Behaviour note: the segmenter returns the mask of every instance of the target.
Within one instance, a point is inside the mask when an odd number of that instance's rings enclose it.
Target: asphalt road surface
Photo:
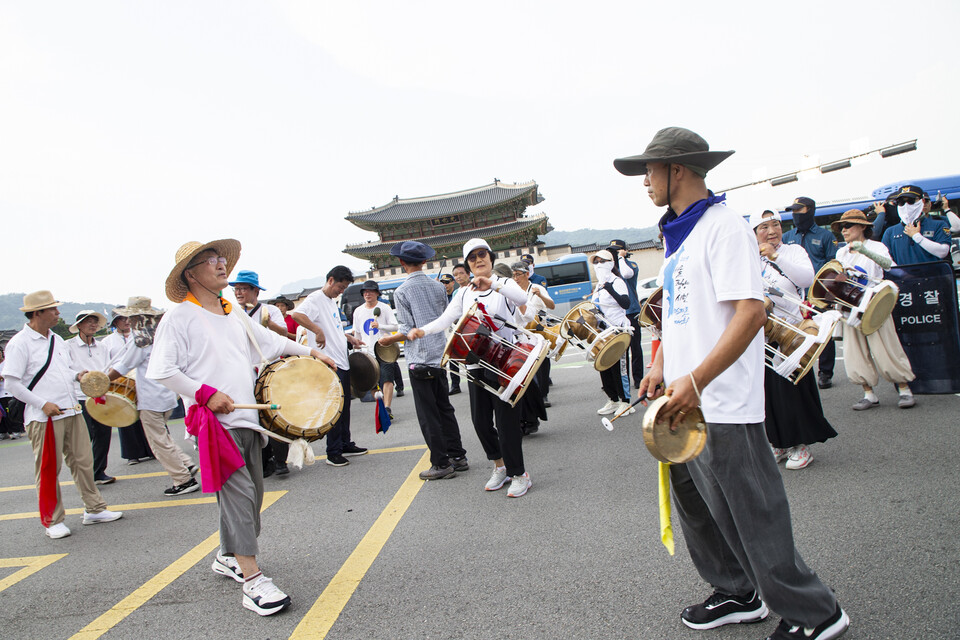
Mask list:
[[[762,623],[695,632],[680,624],[681,609],[710,595],[689,561],[675,517],[677,552],[672,558],[658,540],[657,463],[645,449],[639,427],[642,413],[619,420],[613,433],[602,428],[595,410],[604,403],[598,373],[572,355],[553,368],[550,420],[524,442],[524,457],[534,485],[520,500],[482,490],[490,471],[470,422],[466,393],[453,397],[472,468],[452,479],[422,484],[415,475],[428,464],[410,393],[394,402],[395,423],[386,434],[374,434],[372,404],[353,403],[353,439],[372,450],[342,469],[319,463],[267,481],[260,559],[264,572],[294,599],[291,608],[266,619],[242,608],[240,585],[209,570],[217,543],[217,508],[213,497],[198,492],[172,499],[161,494],[171,484],[155,460],[127,467],[115,433],[108,470],[119,482],[100,488],[111,508],[125,511],[121,521],[81,527],[81,503],[65,465],[61,477],[71,537],[48,540],[37,518],[31,449],[25,441],[0,441],[0,639],[133,638],[417,638],[737,639],[765,638],[779,622],[775,614]],[[839,361],[835,388],[821,392],[825,411],[840,437],[812,447],[815,461],[808,469],[782,472],[791,503],[797,546],[807,563],[833,588],[853,621],[847,639],[957,638],[960,634],[960,553],[958,399],[955,395],[920,396],[915,409],[898,410],[892,384],[880,386],[881,407],[859,413],[850,410],[860,391],[845,380]],[[179,440],[183,427],[180,420],[170,426]],[[323,441],[313,447],[322,456]]]

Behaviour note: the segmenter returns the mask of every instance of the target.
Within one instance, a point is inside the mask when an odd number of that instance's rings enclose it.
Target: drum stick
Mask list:
[[[855,241],[850,244],[851,250],[857,252],[878,264],[885,271],[890,269],[892,265],[892,260],[865,248],[864,244],[859,241]]]
[[[234,404],[234,409],[246,409],[269,410],[279,410],[282,406],[278,404]]]
[[[605,417],[601,420],[603,426],[609,431],[613,431],[613,425],[612,423],[624,415],[638,404],[645,401],[648,395],[644,393],[626,409],[622,411],[613,418],[609,419]]]
[[[58,411],[59,410],[63,412],[67,411],[72,410],[79,412],[83,411],[82,410],[82,406],[79,404],[73,405],[75,406],[65,408],[63,407],[58,407]]]

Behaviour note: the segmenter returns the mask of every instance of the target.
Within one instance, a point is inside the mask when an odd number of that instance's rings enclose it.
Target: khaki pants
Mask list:
[[[866,336],[858,329],[842,324],[844,348],[844,361],[848,378],[855,383],[873,388],[878,384],[880,376],[896,384],[902,384],[914,380],[915,376],[910,363],[901,345],[891,315],[876,332]]]
[[[171,477],[175,485],[180,485],[188,482],[191,477],[188,467],[194,463],[174,442],[166,426],[166,421],[171,412],[161,412],[146,410],[141,410],[140,418],[146,438],[155,457]]]
[[[53,421],[57,455],[57,478],[64,460],[70,469],[75,483],[88,513],[98,513],[104,511],[107,506],[95,484],[93,472],[93,456],[88,431],[82,414],[71,416]],[[39,493],[40,474],[46,422],[28,422],[26,429],[33,448],[35,463],[35,480]],[[62,499],[61,490],[58,480],[57,485],[57,504],[52,517],[51,526],[63,522],[65,514]]]

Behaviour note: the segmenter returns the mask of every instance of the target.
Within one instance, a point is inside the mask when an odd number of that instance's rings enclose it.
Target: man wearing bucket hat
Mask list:
[[[701,455],[685,464],[669,467],[682,528],[691,556],[701,577],[717,591],[703,603],[686,608],[680,615],[684,625],[702,630],[732,623],[759,621],[768,615],[767,604],[784,617],[771,639],[823,639],[839,637],[850,623],[831,591],[807,568],[794,547],[789,507],[782,477],[771,454],[764,427],[762,327],[765,321],[758,242],[740,215],[720,204],[724,199],[707,190],[704,177],[734,151],[711,151],[705,139],[686,129],[671,127],[658,132],[643,154],[614,160],[615,168],[625,175],[645,175],[644,183],[655,206],[668,207],[659,225],[664,237],[662,344],[647,376],[641,382],[639,392],[659,397],[661,383],[666,383],[669,400],[660,413],[674,422],[699,405],[707,421],[707,443]]]
[[[915,185],[903,185],[894,196],[900,221],[884,231],[882,241],[887,247],[894,262],[900,265],[940,261],[950,255],[950,237],[949,224],[924,215],[924,191]]]
[[[294,339],[296,334],[288,334],[287,324],[281,311],[275,305],[259,302],[259,293],[267,290],[260,286],[258,274],[254,271],[240,270],[235,280],[229,283],[233,288],[235,297],[243,310],[254,320],[283,337]]]
[[[41,518],[47,536],[55,539],[68,536],[72,533],[63,521],[65,515],[58,478],[62,460],[66,460],[85,507],[83,521],[85,525],[109,522],[122,518],[122,513],[109,511],[94,481],[92,453],[89,434],[77,401],[75,384],[85,372],[75,368],[69,350],[52,329],[58,323],[60,302],[56,301],[49,290],[26,294],[21,309],[29,322],[7,343],[4,371],[5,384],[14,397],[25,403],[25,425],[33,448]],[[56,449],[50,457],[49,447]]]
[[[83,370],[105,372],[108,368],[108,351],[94,339],[95,334],[107,325],[107,320],[105,316],[92,310],[81,310],[76,316],[74,324],[68,330],[77,336],[66,341],[75,367]],[[112,437],[112,428],[97,421],[88,412],[85,405],[86,396],[83,392],[78,381],[75,385],[75,391],[82,407],[82,413],[87,426],[92,448],[95,484],[102,485],[114,483],[117,478],[107,475],[106,470],[109,450]]]
[[[166,313],[158,326],[146,375],[182,396],[188,409],[187,424],[192,433],[211,434],[215,439],[221,435],[220,448],[227,458],[216,457],[203,436],[199,439],[204,487],[217,490],[220,525],[220,550],[213,561],[212,570],[243,584],[242,606],[264,616],[276,613],[290,604],[290,598],[263,575],[257,563],[263,484],[261,449],[266,439],[256,409],[235,409],[235,404],[254,404],[255,366],[263,360],[274,360],[283,355],[313,355],[331,366],[332,361],[315,350],[281,337],[256,323],[220,295],[240,255],[240,243],[232,238],[205,243],[189,242],[177,249],[174,266],[166,280],[166,295],[176,306]],[[195,405],[208,408],[212,416]]]
[[[816,202],[808,197],[799,197],[784,209],[793,213],[794,228],[783,234],[782,238],[783,244],[800,246],[808,253],[815,274],[828,262],[836,257],[837,239],[831,232],[815,223]],[[818,386],[823,390],[831,387],[835,368],[836,354],[836,344],[831,340],[823,350],[818,360]]]
[[[130,319],[135,340],[129,343],[110,367],[108,375],[112,382],[122,376],[128,376],[132,370],[136,372],[136,395],[141,424],[152,451],[158,461],[173,481],[173,486],[166,489],[164,495],[170,497],[197,491],[201,487],[193,476],[198,471],[192,460],[174,441],[166,424],[172,411],[177,405],[177,395],[165,386],[147,376],[155,335],[155,329],[163,311],[153,307],[151,298],[140,296],[130,297],[126,307],[118,308],[117,313]]]
[[[134,465],[139,464],[141,460],[153,459],[154,455],[150,448],[139,417],[136,422],[129,426],[119,430],[119,438],[122,457],[127,460],[128,465]],[[116,312],[123,307],[119,306],[111,310],[112,319],[110,326],[113,331],[99,343],[106,351],[108,364],[115,362],[128,343],[134,343],[134,338],[129,318]]]
[[[430,451],[431,467],[419,474],[420,478],[427,481],[451,478],[469,469],[454,408],[450,402],[446,376],[440,365],[446,341],[442,333],[407,344],[405,354],[417,418],[425,441]],[[379,342],[385,346],[401,341],[412,327],[429,323],[441,315],[447,306],[445,290],[423,272],[423,264],[434,257],[435,249],[416,241],[404,241],[391,247],[390,254],[398,259],[407,277],[396,290],[394,296],[401,333],[379,337]]]

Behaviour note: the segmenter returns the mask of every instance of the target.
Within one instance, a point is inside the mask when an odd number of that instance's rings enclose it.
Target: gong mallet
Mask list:
[[[647,399],[647,395],[645,392],[627,408],[622,411],[611,419],[604,417],[601,420],[602,425],[609,431],[614,431],[613,422],[625,415],[636,406]]]
[[[278,404],[234,404],[234,409],[245,409],[268,410],[279,410],[282,406]]]

